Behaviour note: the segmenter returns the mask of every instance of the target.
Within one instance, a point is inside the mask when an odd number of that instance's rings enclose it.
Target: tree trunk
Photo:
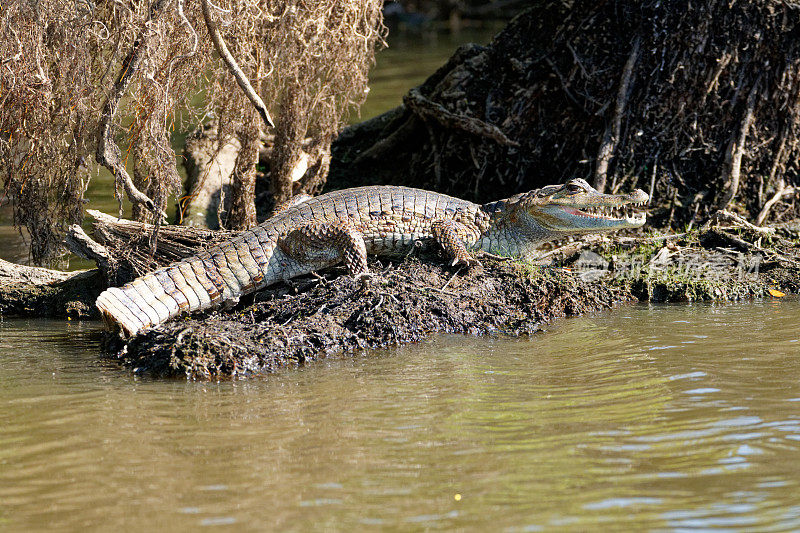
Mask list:
[[[235,230],[243,230],[256,225],[255,190],[257,166],[259,159],[259,149],[261,145],[260,132],[256,116],[253,116],[239,132],[239,140],[242,146],[237,156],[232,179],[230,210],[227,219],[227,228]]]
[[[271,179],[271,191],[276,205],[281,204],[290,199],[293,194],[293,183],[304,175],[308,164],[307,157],[303,157],[302,144],[306,134],[305,117],[301,116],[302,110],[298,103],[299,99],[298,89],[294,87],[289,87],[281,104],[281,111],[276,128],[270,175]]]

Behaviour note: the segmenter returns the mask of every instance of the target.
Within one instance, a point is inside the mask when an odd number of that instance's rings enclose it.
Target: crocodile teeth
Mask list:
[[[596,218],[617,221],[639,221],[645,218],[645,214],[637,212],[635,209],[645,204],[642,202],[635,202],[622,206],[588,206],[580,210],[576,210],[578,215],[588,218]]]

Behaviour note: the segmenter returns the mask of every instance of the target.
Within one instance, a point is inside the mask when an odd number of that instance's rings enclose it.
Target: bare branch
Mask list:
[[[228,49],[217,26],[212,17],[209,0],[202,0],[203,13],[207,28],[217,51],[226,64],[245,94],[255,107],[267,127],[276,127],[262,99],[256,92]]]
[[[126,91],[134,75],[138,70],[144,57],[144,53],[152,37],[149,27],[150,22],[158,16],[170,0],[155,0],[149,11],[148,19],[138,36],[133,48],[128,55],[123,63],[120,74],[102,110],[99,129],[100,135],[96,156],[97,161],[111,171],[114,175],[117,187],[123,187],[130,201],[137,204],[143,204],[153,212],[158,212],[157,206],[150,198],[136,188],[122,161],[120,150],[114,140],[114,131],[113,118],[117,111],[122,97]],[[166,219],[166,214],[162,210],[161,216]],[[122,209],[120,200],[120,215]]]

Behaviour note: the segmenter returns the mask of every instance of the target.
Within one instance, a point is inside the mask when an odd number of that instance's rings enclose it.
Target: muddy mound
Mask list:
[[[536,269],[516,263],[485,259],[482,267],[465,270],[452,269],[440,262],[422,262],[415,260],[390,265],[372,264],[373,279],[363,283],[334,271],[326,277],[300,279],[289,285],[261,292],[254,303],[232,313],[221,312],[176,320],[135,337],[121,353],[126,363],[139,371],[161,376],[182,376],[205,379],[276,370],[300,365],[326,355],[347,352],[360,348],[379,347],[417,341],[434,332],[460,333],[482,335],[494,333],[519,334],[536,332],[542,323],[557,317],[570,316],[608,307],[631,298],[627,289],[609,285],[583,282],[576,276],[559,269]]]

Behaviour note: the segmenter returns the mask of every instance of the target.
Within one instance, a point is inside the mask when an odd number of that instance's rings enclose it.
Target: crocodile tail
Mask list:
[[[223,281],[218,268],[210,261],[204,261],[201,257],[197,256],[148,273],[121,287],[111,287],[99,295],[96,304],[108,329],[120,328],[126,336],[132,336],[140,331],[161,323],[181,313],[205,309],[214,305],[230,294],[231,290]]]
[[[169,266],[148,273],[121,287],[112,287],[101,293],[96,302],[108,329],[121,328],[125,336],[132,336],[140,331],[159,324],[182,313],[206,309],[221,303],[230,305],[237,303],[240,296],[262,287],[266,284],[265,274],[272,248],[268,256],[260,242],[267,240],[259,234],[255,229],[211,248],[207,251]]]

